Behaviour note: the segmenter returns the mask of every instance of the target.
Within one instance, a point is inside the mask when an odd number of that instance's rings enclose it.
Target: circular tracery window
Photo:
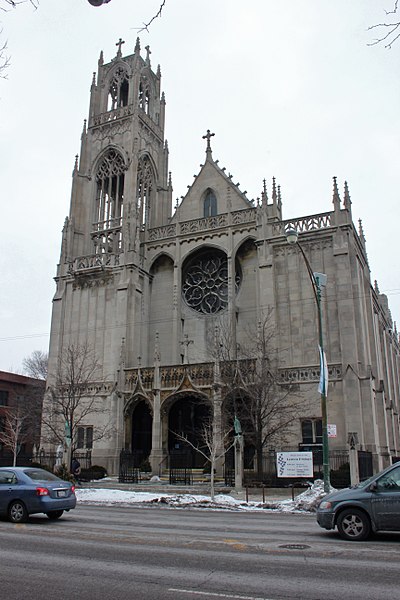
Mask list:
[[[226,308],[228,303],[228,273],[227,256],[221,251],[215,250],[197,255],[190,260],[184,268],[183,275],[182,295],[187,305],[198,312],[205,314],[214,314]],[[241,281],[241,272],[238,262],[235,267],[235,287],[237,291]]]

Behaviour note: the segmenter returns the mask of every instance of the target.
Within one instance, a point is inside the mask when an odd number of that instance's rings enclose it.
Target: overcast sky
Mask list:
[[[166,0],[162,15],[140,34],[142,50],[150,43],[153,69],[161,65],[162,87],[166,95],[166,128],[175,198],[184,195],[205,156],[204,132],[211,128],[213,154],[252,199],[260,195],[263,177],[269,182],[275,176],[282,189],[284,219],[332,210],[332,176],[337,176],[341,191],[348,180],[355,223],[362,218],[372,279],[377,279],[381,291],[388,295],[394,320],[400,321],[400,283],[397,240],[399,236],[400,76],[400,41],[392,50],[368,45],[376,36],[366,28],[385,19],[384,9],[392,8],[392,0]],[[123,54],[132,54],[139,28],[158,12],[161,0],[114,0],[98,9],[90,6],[87,0],[41,0],[36,12],[28,3],[0,16],[3,26],[1,41],[7,40],[11,61],[7,80],[0,79],[0,174],[2,211],[0,245],[0,369],[21,371],[23,358],[36,349],[47,350],[56,265],[59,258],[62,225],[68,213],[74,157],[79,151],[83,121],[87,116],[90,84],[102,49],[106,63],[115,56],[117,39],[124,38]]]

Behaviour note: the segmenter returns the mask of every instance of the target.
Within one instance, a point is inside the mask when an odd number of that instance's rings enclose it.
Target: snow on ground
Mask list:
[[[134,504],[160,504],[172,507],[183,507],[236,510],[243,511],[262,511],[269,510],[277,512],[314,512],[324,494],[322,481],[317,480],[310,488],[296,497],[292,500],[257,502],[252,501],[246,502],[225,494],[217,494],[212,502],[210,496],[186,494],[169,494],[128,491],[113,489],[76,488],[76,493],[78,504],[112,505],[117,504],[129,505]]]

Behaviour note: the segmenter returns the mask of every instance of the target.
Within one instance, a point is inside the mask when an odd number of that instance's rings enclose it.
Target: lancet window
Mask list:
[[[142,230],[145,226],[149,221],[149,214],[152,196],[154,188],[154,173],[148,156],[144,155],[139,159],[137,177],[137,194],[136,198],[137,214],[138,222]]]
[[[139,86],[139,107],[147,114],[151,113],[150,112],[150,92],[148,87],[146,86],[141,82]]]
[[[128,75],[125,69],[121,67],[116,70],[110,83],[108,99],[108,110],[114,110],[118,108],[123,107],[128,105],[129,85]]]
[[[209,188],[206,192],[204,196],[204,217],[208,217],[217,215],[217,199],[213,190]]]
[[[110,149],[103,158],[99,165],[96,175],[96,208],[95,221],[92,236],[97,253],[111,252],[115,253],[121,251],[122,243],[122,234],[121,234],[123,211],[124,187],[124,180],[125,164],[122,155],[114,149]]]

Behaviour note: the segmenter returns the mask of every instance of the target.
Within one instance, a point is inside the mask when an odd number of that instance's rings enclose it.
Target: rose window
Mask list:
[[[187,305],[198,312],[205,314],[214,314],[226,308],[228,303],[228,268],[226,255],[220,251],[215,251],[195,256],[187,265],[184,269],[183,277],[182,294]],[[240,267],[236,263],[235,286],[236,292],[240,284],[241,278]]]

